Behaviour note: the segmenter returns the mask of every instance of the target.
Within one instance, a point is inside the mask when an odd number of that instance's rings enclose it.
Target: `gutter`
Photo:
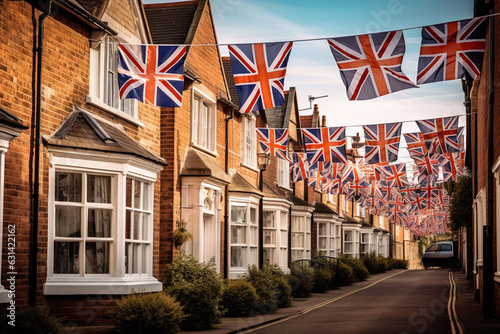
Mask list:
[[[224,277],[227,278],[229,273],[228,262],[228,239],[229,233],[228,235],[229,223],[229,197],[228,199],[229,190],[228,192],[229,184],[226,184],[224,192],[225,192],[224,197],[224,240],[223,244],[224,252],[223,250],[224,262]],[[229,127],[229,122],[234,116],[234,109],[235,108],[231,107],[231,115],[225,119],[225,173],[229,175],[229,137],[228,133]]]

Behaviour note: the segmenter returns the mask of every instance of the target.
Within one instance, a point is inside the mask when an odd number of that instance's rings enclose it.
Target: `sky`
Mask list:
[[[360,0],[356,1],[338,0],[211,0],[215,27],[219,44],[255,43],[289,41],[295,41],[289,60],[285,82],[285,89],[296,86],[301,116],[311,114],[309,97],[329,96],[313,100],[312,104],[318,104],[321,115],[327,115],[327,126],[347,126],[347,135],[351,136],[358,132],[362,135],[362,125],[395,122],[403,122],[403,133],[418,131],[415,120],[465,114],[464,97],[460,80],[426,84],[366,101],[349,101],[335,61],[325,38],[347,36],[403,29],[406,45],[406,51],[401,69],[415,84],[422,26],[454,21],[473,17],[473,0]],[[221,44],[220,49],[223,56],[228,56],[227,46]],[[144,0],[144,3],[173,2],[164,0]],[[465,125],[465,117],[460,117],[460,125]],[[305,39],[319,39],[315,41],[298,41]]]

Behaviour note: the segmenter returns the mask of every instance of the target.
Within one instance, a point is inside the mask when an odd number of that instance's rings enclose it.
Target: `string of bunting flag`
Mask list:
[[[288,129],[256,129],[263,150],[290,162],[294,182],[307,178],[309,185],[326,193],[342,194],[366,207],[374,214],[385,214],[392,220],[417,234],[446,231],[449,197],[444,189],[437,187],[437,181],[456,180],[465,170],[463,136],[458,130],[458,116],[416,121],[420,132],[404,134],[410,156],[418,168],[412,180],[408,181],[405,163],[397,163],[402,122],[363,126],[365,138],[365,153],[363,161],[354,164],[347,159],[345,127],[312,128],[300,129],[304,137],[306,152],[287,155]],[[400,70],[406,48],[402,30],[325,39],[336,62],[349,100],[366,100],[433,82],[459,79],[464,76],[474,80],[480,73],[484,53],[488,16],[469,19],[422,27],[416,84]],[[121,99],[130,98],[163,107],[181,107],[187,45],[142,45],[118,44],[118,80]],[[284,84],[288,62],[294,41],[245,44],[227,44],[233,75],[239,99],[239,112],[245,115],[285,104]]]

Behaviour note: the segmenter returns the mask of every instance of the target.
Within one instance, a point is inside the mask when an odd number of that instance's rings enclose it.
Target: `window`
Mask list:
[[[282,269],[286,270],[288,266],[288,212],[283,210],[267,211],[266,209],[263,213],[263,255],[264,263],[275,264],[279,265]]]
[[[354,242],[353,231],[344,231],[344,249],[343,253],[352,255],[354,252]]]
[[[243,164],[253,168],[257,168],[257,141],[255,123],[256,123],[254,114],[247,116],[243,117],[242,126],[243,126],[242,137],[242,162]]]
[[[230,268],[239,268],[241,273],[245,273],[247,269],[248,265],[258,265],[258,219],[257,214],[258,210],[256,205],[246,204],[232,204],[230,210],[231,229],[230,230]],[[235,273],[239,271],[236,269]]]
[[[336,233],[337,231],[335,222],[318,222],[318,249],[323,255],[328,256],[337,257],[337,237]]]
[[[370,244],[370,240],[371,238],[370,233],[361,233],[361,253],[368,253],[371,251]]]
[[[125,116],[127,118],[136,118],[137,103],[132,99],[126,99],[122,100],[119,98],[118,77],[117,67],[118,63],[118,42],[111,37],[107,37],[95,48],[90,48],[90,90],[87,102],[112,112],[120,116]]]
[[[289,162],[283,159],[279,158],[277,159],[278,163],[278,185],[284,188],[290,189],[290,175]]]
[[[117,164],[114,170],[108,170],[114,164],[104,161],[88,161],[63,157],[53,157],[53,165],[50,170],[49,207],[49,241],[47,279],[44,288],[45,295],[75,294],[98,294],[105,290],[107,294],[127,294],[133,292],[161,291],[161,283],[152,276],[153,204],[153,185],[160,168],[154,171],[133,165],[123,165]],[[124,175],[122,170],[128,170],[128,174]]]
[[[347,196],[344,195],[344,212],[348,213],[349,211],[349,201],[347,197]]]
[[[216,105],[215,101],[210,99],[207,95],[196,89],[193,90],[192,113],[192,141],[193,145],[213,153],[216,151]]]
[[[292,218],[292,228],[291,235],[292,239],[291,241],[292,261],[303,259],[311,259],[311,233],[310,229],[311,219],[309,216],[298,216],[294,215]]]

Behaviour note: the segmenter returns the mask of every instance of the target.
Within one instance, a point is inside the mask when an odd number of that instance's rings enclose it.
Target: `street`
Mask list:
[[[299,314],[285,318],[278,322],[265,325],[246,332],[247,333],[356,333],[458,333],[462,331],[460,321],[455,320],[453,309],[454,301],[449,295],[452,278],[448,269],[434,268],[430,270],[417,270],[400,272],[361,288],[352,291],[326,301]]]

